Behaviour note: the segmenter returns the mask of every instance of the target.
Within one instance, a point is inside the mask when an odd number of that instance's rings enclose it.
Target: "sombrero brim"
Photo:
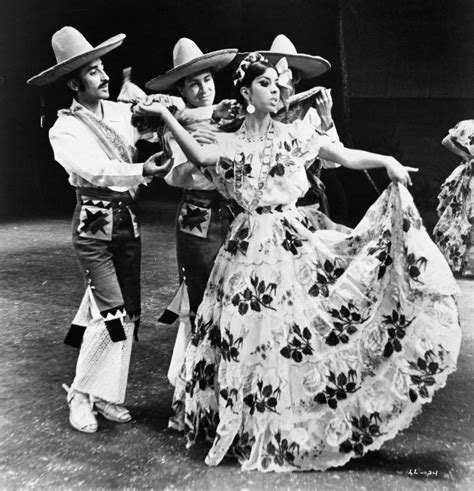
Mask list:
[[[302,79],[316,78],[332,68],[330,62],[322,57],[304,54],[293,54],[279,53],[271,51],[257,51],[271,63],[274,65],[283,57],[287,59],[289,67],[300,71]],[[236,60],[239,62],[250,53],[238,53]]]
[[[168,89],[181,79],[191,75],[211,68],[216,71],[220,70],[230,63],[235,57],[238,51],[237,49],[224,49],[205,54],[188,62],[175,67],[163,74],[148,81],[144,86],[153,91],[162,91]]]
[[[43,86],[51,83],[57,80],[63,76],[71,72],[93,60],[101,57],[121,45],[126,36],[125,34],[118,34],[100,44],[91,50],[74,56],[50,68],[31,78],[27,82],[28,85]]]
[[[310,98],[315,95],[323,89],[323,87],[321,86],[317,86],[302,92],[295,94],[289,98],[288,103],[291,106],[299,103]]]

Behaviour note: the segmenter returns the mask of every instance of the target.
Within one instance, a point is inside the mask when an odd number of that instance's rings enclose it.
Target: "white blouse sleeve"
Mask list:
[[[304,163],[310,165],[318,156],[321,146],[327,143],[331,143],[331,138],[326,135],[318,133],[312,125],[304,121],[296,120],[291,124],[290,133],[293,140],[294,150],[294,156],[304,161]]]

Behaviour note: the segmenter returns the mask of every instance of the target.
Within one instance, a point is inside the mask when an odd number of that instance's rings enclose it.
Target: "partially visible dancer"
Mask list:
[[[417,169],[403,166],[392,157],[346,148],[333,142],[302,120],[287,125],[271,119],[280,98],[278,71],[263,57],[255,52],[242,61],[233,81],[247,104],[247,116],[237,132],[216,134],[216,144],[200,146],[162,104],[138,105],[137,114],[162,117],[192,163],[216,170],[218,190],[237,201],[244,210],[237,216],[216,259],[197,317],[194,336],[189,344],[174,395],[172,427],[176,427],[176,417],[182,414],[189,444],[206,441],[213,445],[206,456],[207,465],[218,465],[226,455],[238,457],[244,470],[287,472],[336,467],[379,447],[409,425],[456,367],[461,335],[454,294],[459,291],[446,261],[425,230],[407,187],[412,182],[408,173]],[[314,232],[307,228],[295,201],[309,189],[304,165],[318,156],[353,169],[385,168],[392,183],[349,234],[321,229]]]
[[[162,176],[168,172],[169,164],[159,165],[163,152],[151,156],[145,163],[134,163],[135,141],[139,135],[131,124],[131,113],[129,105],[109,101],[109,80],[100,57],[121,45],[126,35],[119,34],[94,47],[73,27],[65,26],[52,36],[52,46],[57,62],[54,66],[29,79],[29,85],[44,86],[60,79],[72,90],[74,97],[70,108],[59,111],[57,119],[49,134],[56,161],[61,164],[69,175],[69,183],[76,188],[77,204],[72,221],[73,242],[86,283],[86,291],[65,342],[80,349],[73,384],[68,389],[69,418],[71,426],[80,432],[91,433],[97,431],[98,425],[94,410],[113,422],[124,423],[131,420],[131,414],[123,405],[125,398],[133,336],[138,328],[141,310],[140,303],[140,268],[141,250],[140,233],[136,207],[138,186],[147,182],[151,176]]]
[[[177,258],[181,288],[170,306],[173,312],[183,317],[188,316],[192,325],[216,256],[227,234],[232,220],[237,212],[234,202],[222,196],[217,190],[213,180],[214,170],[208,169],[204,171],[190,162],[174,139],[171,133],[167,132],[164,136],[164,144],[166,151],[173,159],[173,167],[164,180],[170,185],[183,189],[183,195],[177,211],[176,226],[176,238]],[[227,99],[215,105],[215,84],[213,74],[227,65],[234,59],[237,53],[237,49],[222,49],[204,54],[194,41],[182,37],[175,45],[173,51],[173,68],[165,73],[147,82],[146,87],[155,92],[177,92],[184,101],[185,109],[174,114],[189,132],[201,143],[215,143],[214,131],[219,130],[219,123],[233,118],[238,105],[236,101]],[[168,106],[176,105],[175,98],[164,96],[156,98]],[[174,320],[174,315],[164,316],[160,319],[165,323]],[[187,312],[182,312],[182,305],[186,305]],[[181,297],[187,295],[188,300]]]
[[[434,238],[454,272],[463,275],[474,276],[474,120],[459,121],[449,132],[447,136],[443,139],[442,144],[449,150],[462,158],[461,164],[457,166],[443,184],[438,198],[440,203],[437,208],[439,219],[433,231]]]
[[[317,86],[298,95],[293,106],[306,105],[306,110],[299,111],[294,107],[280,110],[276,116],[277,120],[287,123],[291,122],[296,118],[302,119],[312,125],[319,133],[327,135],[332,142],[340,142],[339,137],[332,116],[333,101],[330,89],[321,86]],[[315,79],[331,69],[331,65],[329,61],[319,56],[299,53],[291,40],[283,34],[279,34],[274,39],[269,51],[261,51],[261,54],[277,67],[285,59],[290,70],[290,95],[296,94],[297,85],[303,80]],[[321,175],[323,169],[333,169],[340,166],[332,162],[318,158],[307,166],[308,179],[310,183],[310,188],[304,197],[298,200],[297,206],[304,207],[301,211],[306,213],[309,218],[324,220],[318,213],[314,213],[316,202],[319,206],[319,211],[330,217],[330,208]],[[330,221],[325,224],[330,226]],[[313,104],[307,107],[311,101]]]

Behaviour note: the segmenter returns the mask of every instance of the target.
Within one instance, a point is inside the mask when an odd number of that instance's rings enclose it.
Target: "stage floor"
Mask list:
[[[174,241],[174,207],[167,206],[147,213],[144,221],[142,277],[143,314],[140,341],[135,344],[132,356],[127,403],[134,417],[133,423],[118,425],[101,419],[98,433],[91,435],[82,434],[69,427],[66,397],[60,384],[72,382],[77,351],[63,344],[63,338],[84,291],[70,237],[69,219],[3,219],[0,223],[0,348],[1,352],[0,385],[0,487],[9,489],[28,488],[138,488],[203,490],[350,489],[468,489],[474,486],[473,362],[474,346],[474,280],[458,280],[463,294],[459,301],[464,336],[459,361],[458,371],[449,378],[447,387],[436,396],[410,428],[382,448],[340,469],[321,473],[277,474],[243,473],[235,461],[227,460],[216,469],[204,465],[205,447],[186,449],[183,437],[167,428],[172,389],[167,380],[166,374],[175,336],[175,327],[158,324],[157,318],[177,287]]]

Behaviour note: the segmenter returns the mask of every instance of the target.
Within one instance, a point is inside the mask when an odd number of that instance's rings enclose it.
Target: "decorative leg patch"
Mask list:
[[[112,342],[118,342],[126,340],[126,335],[123,327],[122,318],[116,318],[105,322],[108,332]]]
[[[206,238],[208,232],[211,216],[211,210],[188,203],[184,203],[181,209],[178,221],[180,231],[199,237]]]
[[[86,328],[86,326],[76,325],[78,324],[72,324],[65,338],[64,343],[75,348],[80,348],[82,341]]]
[[[113,213],[109,202],[97,201],[97,205],[91,200],[89,200],[82,205],[79,219],[78,232],[80,236],[110,241],[112,238]]]
[[[115,342],[123,341],[127,338],[123,326],[123,320],[125,316],[125,310],[123,305],[116,307],[100,312],[105,322],[106,327],[112,341]]]

